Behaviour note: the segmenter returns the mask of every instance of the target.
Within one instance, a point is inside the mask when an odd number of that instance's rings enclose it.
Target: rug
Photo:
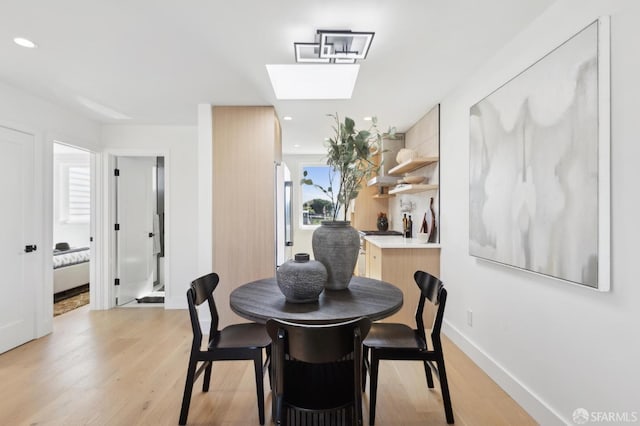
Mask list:
[[[68,312],[88,304],[90,300],[89,295],[89,290],[79,294],[54,303],[53,312],[54,310],[54,317]]]
[[[138,304],[139,303],[164,303],[164,296],[147,296],[140,298],[136,298]]]

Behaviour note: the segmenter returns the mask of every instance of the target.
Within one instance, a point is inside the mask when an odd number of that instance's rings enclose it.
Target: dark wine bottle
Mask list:
[[[413,224],[411,215],[409,215],[408,224],[408,234],[407,238],[413,238]]]
[[[430,200],[431,222],[431,228],[429,233],[428,242],[431,243],[436,243],[437,241],[437,232],[436,217],[434,207],[434,199],[432,196]]]

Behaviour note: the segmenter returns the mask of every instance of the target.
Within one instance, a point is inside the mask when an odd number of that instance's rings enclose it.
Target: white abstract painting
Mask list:
[[[470,255],[592,287],[598,289],[599,247],[599,147],[598,22],[595,22],[482,100],[470,108]]]

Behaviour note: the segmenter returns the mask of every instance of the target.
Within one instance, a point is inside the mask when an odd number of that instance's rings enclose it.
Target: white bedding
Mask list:
[[[54,252],[53,259],[53,268],[56,269],[62,267],[85,262],[89,262],[90,258],[90,251],[88,247],[86,248],[73,249],[59,252]]]
[[[90,253],[89,248],[81,248],[54,252],[53,258],[54,276],[54,294],[83,285],[88,284],[90,279]]]

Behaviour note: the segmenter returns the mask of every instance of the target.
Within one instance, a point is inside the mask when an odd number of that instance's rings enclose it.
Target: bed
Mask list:
[[[83,247],[79,248],[69,248],[64,250],[56,249],[53,253],[54,283],[54,294],[69,290],[89,283],[90,269],[90,252],[89,247]]]

